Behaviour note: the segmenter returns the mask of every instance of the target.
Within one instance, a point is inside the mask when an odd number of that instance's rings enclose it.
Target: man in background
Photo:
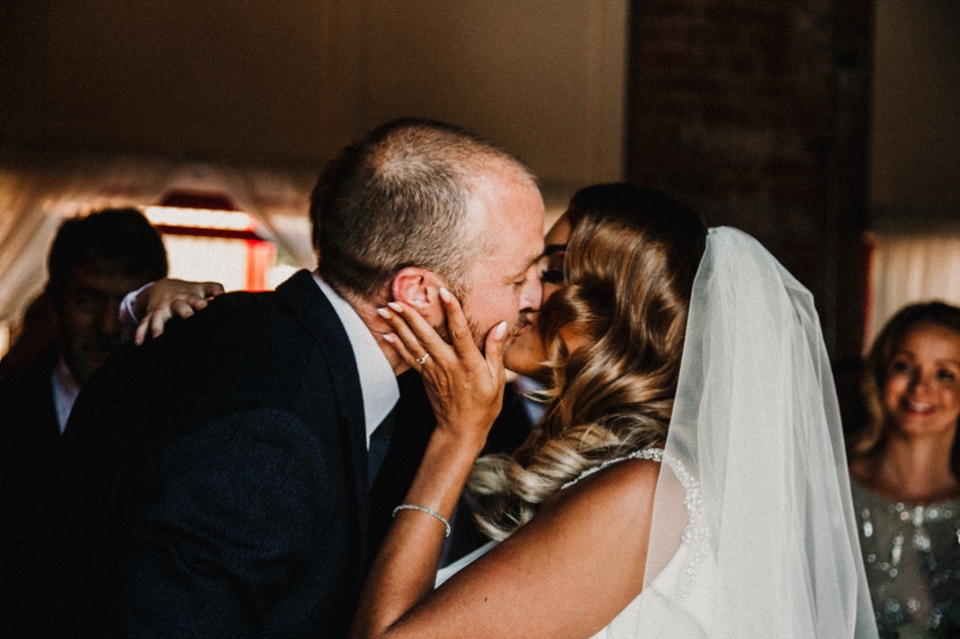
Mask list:
[[[58,339],[25,370],[7,375],[0,384],[0,574],[0,635],[14,637],[41,636],[40,621],[48,603],[40,584],[49,549],[51,522],[55,516],[48,492],[56,472],[55,450],[79,390],[125,340],[119,316],[120,303],[127,293],[168,274],[167,256],[159,234],[138,209],[103,209],[64,221],[57,232],[48,257],[49,277],[43,299],[37,302],[49,308],[58,326]],[[30,330],[25,329],[21,340],[35,339]]]

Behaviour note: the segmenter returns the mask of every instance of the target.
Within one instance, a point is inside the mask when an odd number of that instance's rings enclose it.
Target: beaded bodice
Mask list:
[[[881,638],[895,637],[898,629],[902,636],[919,637],[955,636],[953,631],[960,631],[960,500],[927,505],[913,505],[889,501],[852,482],[852,491],[858,523],[860,541],[870,590]]]
[[[630,459],[643,459],[661,462],[663,458],[664,449],[656,448],[649,448],[641,450],[619,457],[607,460],[596,466],[589,468],[572,480],[567,482],[561,486],[561,491],[577,483],[581,480],[616,463]]]

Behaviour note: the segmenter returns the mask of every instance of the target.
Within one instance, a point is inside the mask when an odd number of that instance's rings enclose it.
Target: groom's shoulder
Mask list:
[[[290,302],[278,291],[263,292],[233,292],[220,295],[209,302],[208,306],[185,320],[177,318],[169,323],[166,331],[157,341],[158,351],[179,350],[189,350],[208,354],[221,351],[226,355],[241,353],[247,349],[262,350],[268,344],[301,343],[310,336],[301,317],[305,311]]]
[[[220,295],[188,319],[172,319],[158,338],[150,338],[142,345],[126,344],[115,352],[94,375],[85,387],[81,396],[97,395],[99,404],[105,405],[104,398],[123,396],[137,397],[139,401],[181,395],[198,395],[218,394],[236,386],[238,379],[250,378],[250,383],[275,376],[280,370],[295,371],[305,369],[317,355],[305,332],[277,300],[274,292],[256,293],[237,292]]]
[[[196,326],[193,331],[202,332],[206,341],[225,331],[231,331],[227,338],[268,339],[272,336],[264,331],[282,331],[276,336],[303,337],[307,334],[324,336],[325,333],[340,332],[341,326],[336,314],[308,271],[300,271],[273,291],[263,292],[234,292],[221,295],[211,300],[207,307],[182,323],[185,327],[195,322]]]

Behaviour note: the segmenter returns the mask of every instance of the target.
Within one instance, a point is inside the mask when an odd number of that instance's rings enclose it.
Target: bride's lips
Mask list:
[[[517,337],[523,333],[527,332],[532,324],[529,319],[525,318],[521,325],[514,331],[507,341],[507,346],[515,341]]]

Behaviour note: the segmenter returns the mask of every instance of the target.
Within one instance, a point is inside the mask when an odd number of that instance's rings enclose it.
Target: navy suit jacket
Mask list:
[[[378,547],[386,535],[392,520],[393,508],[402,503],[418,469],[436,424],[436,420],[420,375],[414,371],[408,371],[398,377],[401,396],[395,412],[397,420],[392,443],[372,487],[371,506],[371,528],[374,547]],[[481,454],[511,453],[523,443],[530,434],[532,426],[524,408],[516,385],[511,383],[506,386],[502,411],[492,426]],[[452,521],[452,534],[446,541],[441,565],[447,565],[490,541],[476,525],[466,499],[461,498]]]
[[[56,580],[62,594],[58,608],[65,636],[212,637],[341,637],[347,629],[363,577],[371,559],[367,459],[361,389],[352,349],[337,315],[308,272],[302,270],[272,293],[236,293],[217,297],[207,309],[141,347],[124,347],[99,370],[78,398],[60,445],[60,496],[62,523]]]
[[[56,472],[55,459],[60,432],[53,395],[52,376],[58,361],[58,352],[54,350],[45,354],[29,369],[5,379],[0,384],[0,637],[46,637],[50,631],[46,624],[46,575],[56,519],[56,510],[51,501],[51,491]]]

